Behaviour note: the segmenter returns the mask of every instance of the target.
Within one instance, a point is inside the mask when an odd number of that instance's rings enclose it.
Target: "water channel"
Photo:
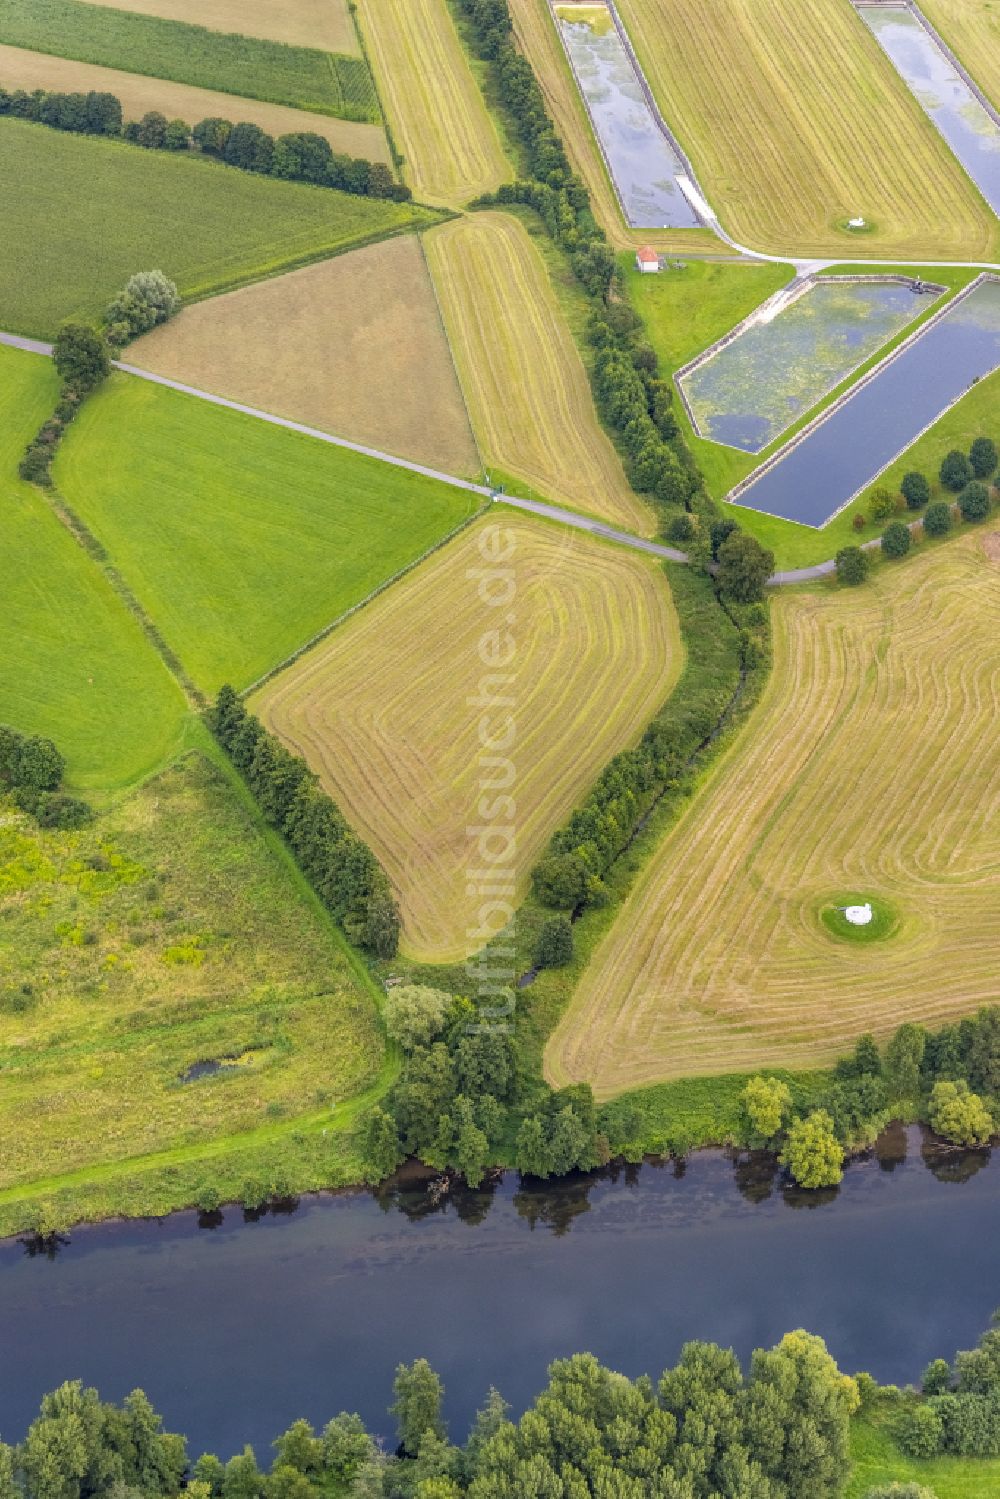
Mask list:
[[[628,222],[632,227],[699,227],[701,221],[677,181],[687,177],[687,168],[662,130],[647,99],[607,7],[597,4],[556,6],[556,20]]]
[[[826,415],[820,418],[731,496],[736,504],[820,528],[903,452],[977,381],[1000,367],[1000,282],[984,276],[956,298],[907,344],[880,365]]]
[[[194,1454],[207,1447],[228,1455],[250,1440],[265,1457],[273,1437],[301,1414],[320,1424],[340,1408],[357,1409],[374,1430],[390,1435],[386,1409],[396,1362],[426,1355],[447,1382],[446,1413],[459,1439],[492,1381],[519,1413],[540,1389],[549,1360],[585,1348],[629,1374],[658,1373],[690,1338],[716,1339],[744,1356],[800,1324],[823,1335],[844,1369],[868,1368],[883,1381],[914,1381],[930,1358],[975,1343],[1000,1299],[1000,1153],[935,1154],[917,1129],[887,1131],[873,1158],[850,1165],[840,1190],[811,1194],[786,1190],[772,1162],[703,1151],[682,1167],[669,1162],[525,1188],[511,1172],[487,1189],[454,1193],[436,1203],[418,1176],[376,1197],[367,1191],[305,1199],[291,1211],[247,1215],[241,1210],[81,1228],[51,1256],[37,1242],[0,1244],[0,1314],[9,1355],[0,1366],[0,1433],[20,1438],[44,1391],[77,1376],[117,1400],[137,1384],[145,1388],[171,1428],[187,1433]]]
[[[931,305],[935,288],[926,295],[916,294],[912,283],[887,279],[819,278],[784,289],[755,312],[742,329],[677,377],[698,434],[749,453],[761,452]]]
[[[887,4],[880,0],[877,4],[858,3],[858,12],[939,132],[995,212],[1000,214],[1000,127],[995,116],[955,66],[917,10],[905,4]]]

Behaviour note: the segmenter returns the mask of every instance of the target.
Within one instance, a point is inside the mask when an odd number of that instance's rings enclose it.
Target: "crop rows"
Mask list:
[[[239,95],[359,121],[378,121],[379,115],[373,83],[365,61],[245,35],[220,33],[178,21],[124,11],[79,0],[5,0],[0,13],[0,43]]]
[[[615,752],[636,740],[676,678],[681,658],[676,618],[662,570],[636,554],[495,511],[504,556],[502,588],[513,585],[509,614],[482,602],[475,570],[491,566],[480,545],[488,523],[472,527],[266,687],[253,705],[268,726],[306,758],[390,874],[402,908],[404,949],[425,961],[453,960],[483,944],[469,934],[482,901],[470,872],[484,866],[474,832],[501,788],[514,798],[516,812],[499,809],[493,820],[514,825],[516,862],[499,861],[515,875],[517,896],[523,894],[531,866],[553,831]],[[482,718],[514,766],[513,780],[508,780],[496,757],[482,759]],[[494,631],[502,635],[504,672],[491,675],[481,651]],[[490,683],[501,704],[482,711],[475,702]]]
[[[777,253],[870,255],[918,259],[991,258],[996,246],[996,219],[847,0],[723,0],[707,6],[700,0],[621,0],[620,10],[664,114],[680,138],[723,225],[742,243]],[[867,220],[869,231],[854,234],[845,225],[855,215]]]
[[[441,226],[426,236],[426,249],[480,448],[486,460],[534,488],[551,501],[564,502],[600,518],[650,534],[651,514],[628,486],[615,450],[597,422],[586,372],[553,292],[542,257],[520,221],[501,213],[485,212]]]
[[[980,532],[884,573],[864,589],[782,597],[775,605],[775,663],[766,696],[740,739],[653,860],[601,946],[546,1051],[551,1080],[587,1079],[601,1096],[679,1076],[827,1063],[868,1029],[885,1038],[902,1020],[937,1023],[996,999],[995,915],[1000,894],[1000,746],[995,729],[1000,683],[995,644],[1000,620],[1000,568],[988,560]],[[823,906],[867,894],[888,902],[899,920],[894,936],[874,943],[848,943],[830,936],[820,919]]]
[[[446,0],[359,0],[359,18],[378,79],[387,116],[404,160],[406,178],[419,200],[458,207],[513,176],[451,17]]]
[[[928,19],[936,28],[995,106],[1000,108],[1000,19],[991,0],[921,0],[920,7]]]

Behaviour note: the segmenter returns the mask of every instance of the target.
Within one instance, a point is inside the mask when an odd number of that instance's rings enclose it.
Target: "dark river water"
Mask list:
[[[79,1376],[112,1399],[141,1384],[172,1428],[188,1434],[193,1455],[207,1447],[227,1456],[249,1441],[267,1458],[271,1439],[301,1414],[319,1425],[341,1408],[357,1409],[375,1431],[391,1432],[385,1412],[396,1362],[427,1356],[444,1378],[452,1434],[459,1440],[492,1381],[519,1412],[541,1387],[549,1360],[586,1348],[627,1374],[658,1373],[691,1337],[719,1340],[744,1356],[798,1325],[819,1332],[845,1370],[867,1368],[883,1381],[913,1381],[931,1358],[974,1343],[1000,1300],[1000,1153],[926,1159],[918,1130],[884,1136],[879,1157],[854,1164],[833,1194],[788,1194],[767,1164],[736,1163],[721,1152],[701,1152],[682,1169],[652,1165],[524,1190],[511,1172],[490,1192],[462,1193],[435,1211],[420,1180],[377,1199],[367,1192],[305,1199],[295,1210],[246,1222],[239,1208],[200,1222],[194,1211],[155,1221],[82,1228],[52,1258],[17,1240],[0,1244],[0,1431],[8,1441],[21,1436],[44,1391]]]

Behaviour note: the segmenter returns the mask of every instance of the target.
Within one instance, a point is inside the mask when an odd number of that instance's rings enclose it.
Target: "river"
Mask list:
[[[550,1359],[586,1348],[627,1374],[658,1373],[690,1338],[716,1339],[745,1356],[799,1324],[823,1335],[844,1369],[869,1368],[881,1381],[913,1381],[931,1358],[974,1343],[1000,1299],[996,1247],[1000,1234],[1000,1153],[943,1158],[928,1170],[919,1131],[896,1128],[880,1141],[879,1156],[850,1165],[839,1192],[786,1192],[767,1161],[737,1165],[721,1151],[699,1152],[683,1167],[648,1165],[526,1189],[509,1173],[490,1191],[462,1192],[435,1210],[419,1177],[378,1197],[368,1192],[318,1196],[247,1223],[241,1210],[81,1228],[51,1258],[34,1243],[0,1244],[0,1311],[7,1354],[0,1367],[0,1431],[8,1441],[21,1436],[44,1391],[77,1376],[116,1400],[139,1384],[196,1454],[207,1447],[227,1457],[249,1440],[266,1459],[271,1439],[301,1414],[319,1425],[341,1408],[357,1409],[374,1430],[391,1435],[386,1411],[396,1362],[427,1356],[447,1382],[446,1413],[459,1440],[492,1381],[519,1412],[538,1391]]]

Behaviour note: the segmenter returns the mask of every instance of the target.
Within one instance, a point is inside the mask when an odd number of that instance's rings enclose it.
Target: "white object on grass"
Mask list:
[[[873,918],[873,910],[870,902],[862,905],[853,905],[843,908],[846,920],[853,925],[860,926],[869,925]]]

